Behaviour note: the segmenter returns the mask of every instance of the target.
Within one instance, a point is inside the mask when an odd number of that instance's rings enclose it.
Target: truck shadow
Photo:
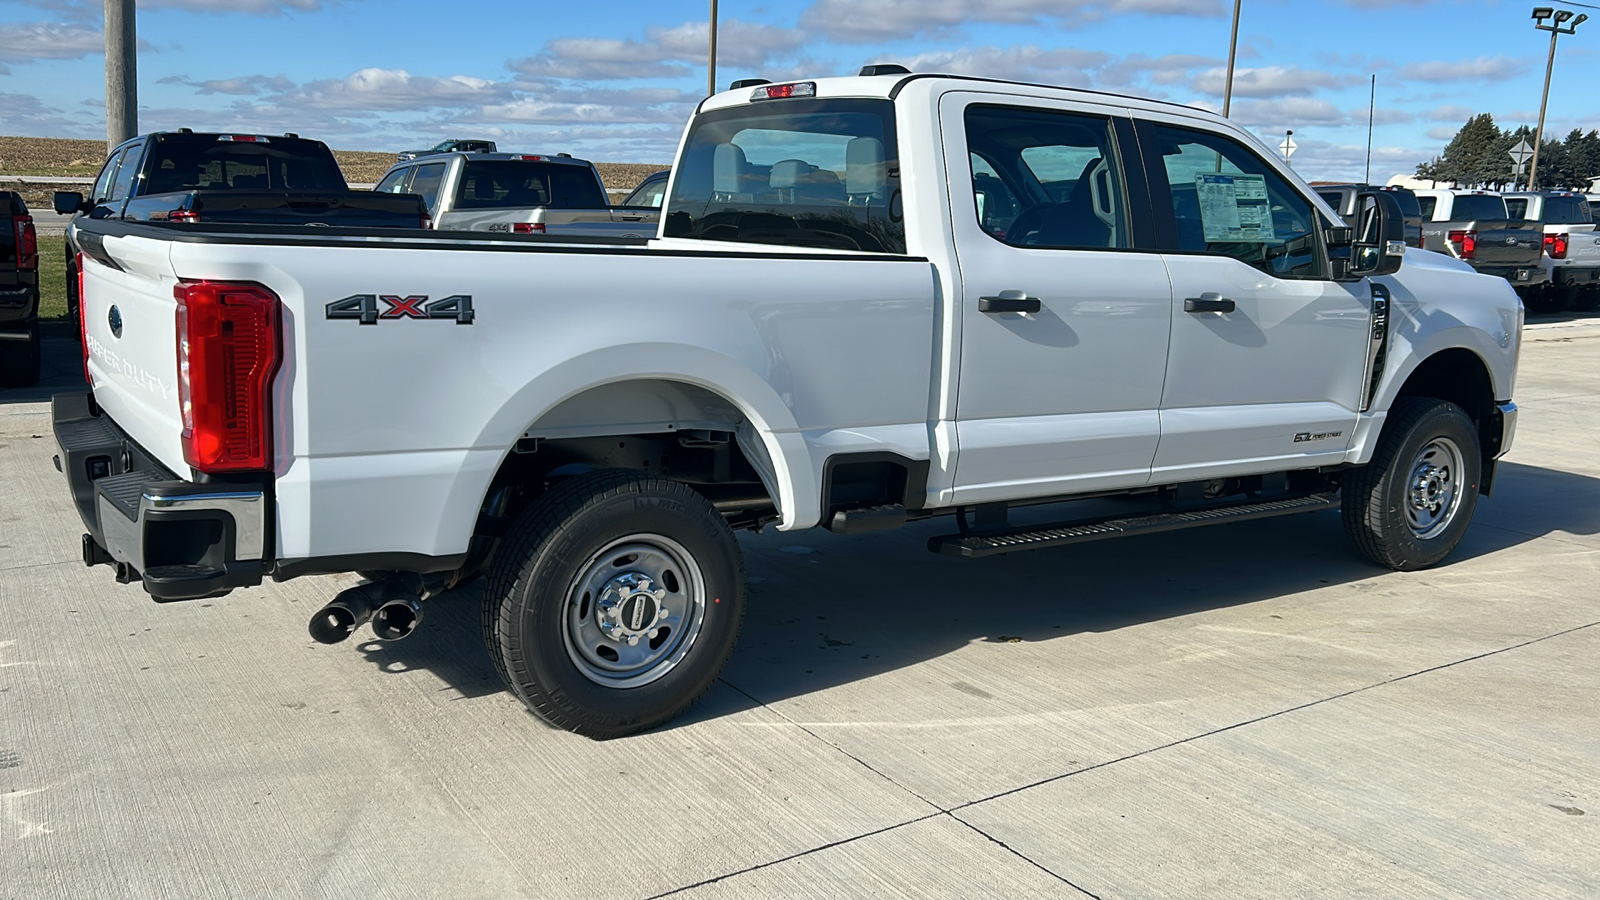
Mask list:
[[[1037,642],[1073,634],[1101,632],[1340,585],[1387,577],[1387,572],[1367,563],[1349,546],[1337,513],[1312,514],[973,560],[942,558],[926,551],[927,538],[954,530],[950,519],[916,523],[892,534],[843,537],[822,531],[741,536],[749,583],[744,631],[721,680],[731,687],[717,703],[700,703],[666,726],[670,729],[854,682],[940,657],[972,642]],[[1446,565],[1510,549],[1551,534],[1600,534],[1600,478],[1504,462],[1493,499],[1484,498],[1465,540]],[[368,642],[360,648],[384,672],[427,667],[467,698],[505,690],[484,652],[479,621],[482,580],[432,601],[419,633],[399,643]]]
[[[68,322],[41,322],[41,367],[40,380],[36,385],[24,388],[0,388],[0,405],[42,402],[47,402],[55,393],[76,390],[87,390],[87,383],[84,379],[81,343],[76,330]]]

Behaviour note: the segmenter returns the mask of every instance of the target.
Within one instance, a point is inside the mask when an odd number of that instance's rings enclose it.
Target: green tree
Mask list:
[[[1500,171],[1492,157],[1498,148],[1503,136],[1490,113],[1475,115],[1468,120],[1446,146],[1434,169],[1436,173],[1433,177],[1443,180],[1452,180],[1468,188],[1490,182]]]

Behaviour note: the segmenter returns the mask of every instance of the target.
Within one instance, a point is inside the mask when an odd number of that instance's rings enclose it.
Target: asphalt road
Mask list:
[[[1460,549],[1443,567],[1420,573],[1381,572],[1356,558],[1330,512],[969,562],[933,556],[921,546],[944,522],[871,537],[770,533],[743,541],[753,593],[742,641],[720,683],[685,717],[653,733],[599,744],[546,727],[500,687],[479,643],[475,588],[434,600],[418,635],[397,644],[314,645],[304,631],[308,615],[354,577],[309,578],[237,592],[223,599],[164,605],[78,561],[79,527],[54,468],[45,395],[75,384],[73,346],[64,335],[48,341],[53,376],[35,392],[0,392],[0,898],[463,897],[680,897],[1589,898],[1600,896],[1600,550],[1600,323],[1530,328],[1516,398],[1523,410],[1515,447]]]

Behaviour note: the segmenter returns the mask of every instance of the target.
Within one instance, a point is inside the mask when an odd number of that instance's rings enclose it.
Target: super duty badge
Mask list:
[[[362,325],[376,325],[380,320],[421,319],[450,319],[461,325],[471,325],[475,317],[471,295],[453,295],[429,302],[428,295],[387,295],[362,294],[349,296],[326,304],[326,319],[356,319]],[[380,301],[385,307],[380,311]]]

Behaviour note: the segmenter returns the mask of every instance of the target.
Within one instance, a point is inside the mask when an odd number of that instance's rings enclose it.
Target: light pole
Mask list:
[[[107,136],[108,150],[137,134],[136,19],[135,0],[105,0],[105,46]]]
[[[1550,7],[1537,7],[1532,10],[1532,17],[1535,21],[1535,28],[1551,32],[1550,46],[1532,157],[1527,180],[1527,190],[1533,190],[1537,182],[1537,168],[1549,90],[1558,35],[1563,34],[1574,34],[1577,26],[1586,21],[1588,17],[1585,13],[1576,15],[1567,9],[1557,10]]]
[[[1238,28],[1242,0],[1235,0],[1233,14],[1229,53],[1227,67],[1222,115],[1228,118],[1231,104],[1231,95],[1234,76]]]
[[[718,0],[710,0],[710,16],[708,60],[708,96],[716,93],[716,67],[718,20]]]

